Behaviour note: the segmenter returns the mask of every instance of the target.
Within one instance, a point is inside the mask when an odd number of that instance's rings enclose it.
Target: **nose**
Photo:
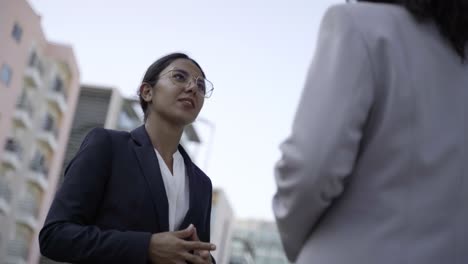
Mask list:
[[[193,78],[191,78],[189,82],[187,84],[186,90],[187,92],[196,93],[198,91],[198,87],[195,79]]]

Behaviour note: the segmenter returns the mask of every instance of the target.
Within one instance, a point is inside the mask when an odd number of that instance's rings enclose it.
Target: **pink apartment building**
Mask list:
[[[40,255],[38,245],[37,234],[44,221],[48,208],[54,194],[61,169],[65,151],[79,93],[79,73],[77,63],[72,48],[68,46],[49,42],[45,37],[41,27],[41,17],[35,13],[26,0],[0,0],[0,7],[0,260],[4,263],[38,263]]]

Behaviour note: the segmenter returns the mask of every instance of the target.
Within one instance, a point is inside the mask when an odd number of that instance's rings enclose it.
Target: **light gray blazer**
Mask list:
[[[468,64],[462,64],[461,59],[441,35],[433,23],[419,23],[403,8],[395,5],[360,3],[334,6],[328,10],[322,23],[316,53],[312,63],[290,135],[281,147],[282,157],[276,166],[275,175],[278,189],[273,199],[273,209],[288,259],[301,264],[468,264]]]

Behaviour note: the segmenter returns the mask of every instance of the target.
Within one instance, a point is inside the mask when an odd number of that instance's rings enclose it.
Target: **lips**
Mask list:
[[[189,105],[193,108],[195,108],[195,101],[193,99],[189,98],[181,98],[177,100],[184,103],[184,104],[188,104]]]

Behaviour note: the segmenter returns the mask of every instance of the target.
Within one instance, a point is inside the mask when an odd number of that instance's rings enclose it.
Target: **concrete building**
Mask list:
[[[249,255],[253,257],[253,263],[260,264],[289,264],[284,252],[275,222],[246,220],[244,221],[236,221],[234,229],[233,240],[233,245],[230,263],[233,264],[251,264]]]
[[[90,130],[96,127],[102,127],[110,129],[129,131],[144,123],[139,110],[135,108],[135,104],[139,104],[136,100],[123,97],[117,88],[87,85],[82,85],[80,92],[75,115],[72,125],[72,129],[70,134],[70,138],[66,149],[66,153],[62,169],[64,170],[65,168],[77,152],[84,138]]]
[[[231,249],[231,253],[229,261],[229,264],[253,264],[256,262],[254,261],[255,257],[254,247],[252,244],[248,239],[239,237],[238,236],[234,236],[233,238],[232,236]]]
[[[231,247],[232,235],[234,224],[234,214],[231,206],[227,198],[227,197],[222,189],[214,189],[213,192],[212,202],[211,223],[210,232],[211,230],[211,242],[217,245],[217,249],[213,252],[213,256],[216,260],[218,264],[228,264],[231,253],[230,254]]]
[[[45,37],[41,27],[41,19],[25,0],[1,0],[0,5],[0,172],[0,260],[4,263],[37,263],[39,257],[38,250],[37,234],[44,220],[47,208],[52,198],[62,166],[67,141],[79,92],[79,73],[76,60],[72,48],[68,46],[49,42]]]

